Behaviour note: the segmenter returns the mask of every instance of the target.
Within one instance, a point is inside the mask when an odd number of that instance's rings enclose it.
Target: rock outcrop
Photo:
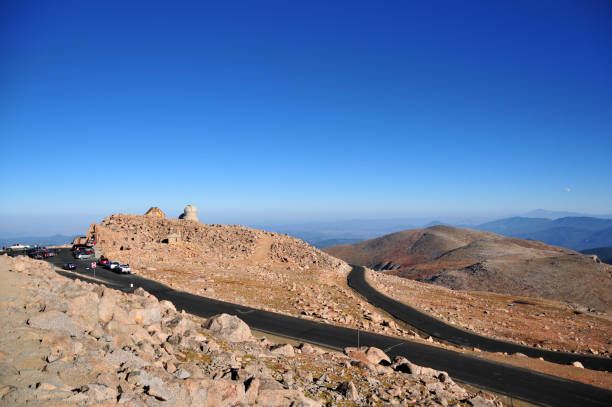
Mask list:
[[[151,207],[145,214],[145,216],[166,218],[164,213],[160,208],[156,207]]]
[[[0,332],[0,405],[91,405],[169,406],[297,406],[344,405],[350,401],[360,404],[396,404],[443,405],[460,404],[490,406],[500,405],[493,397],[482,393],[471,394],[453,382],[446,373],[414,365],[403,358],[389,359],[381,350],[373,348],[348,350],[355,358],[303,345],[297,348],[287,344],[279,346],[251,338],[248,326],[234,316],[222,315],[203,320],[176,310],[173,304],[156,298],[140,288],[129,294],[78,280],[74,281],[54,273],[48,264],[23,257],[13,259],[0,255],[0,322],[4,328]],[[229,336],[229,341],[219,338],[217,331]]]
[[[121,257],[123,261],[133,265],[149,266],[170,248],[161,242],[167,240],[169,235],[176,234],[180,236],[181,245],[170,249],[176,252],[167,256],[175,256],[182,261],[201,262],[222,259],[226,262],[235,262],[246,261],[256,266],[265,267],[276,264],[298,268],[316,268],[331,271],[348,270],[346,263],[310,246],[299,239],[242,226],[211,225],[174,219],[122,214],[115,214],[106,218],[99,224],[92,224],[87,234],[88,239],[94,239],[107,257]]]

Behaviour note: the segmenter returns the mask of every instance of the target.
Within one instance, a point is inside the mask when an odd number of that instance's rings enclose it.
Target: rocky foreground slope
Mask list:
[[[204,320],[177,311],[171,303],[159,300],[140,289],[131,295],[97,285],[68,279],[53,272],[48,264],[30,259],[0,256],[0,321],[4,329],[0,331],[0,405],[89,406],[249,406],[388,405],[500,405],[490,395],[471,394],[453,382],[446,373],[417,366],[400,357],[392,361],[377,348],[346,348],[345,354],[332,353],[304,344],[297,348],[287,344],[277,345],[253,338],[247,325],[236,317],[223,314]]]
[[[608,313],[612,311],[612,266],[600,262],[596,256],[588,255],[534,241],[505,237],[491,233],[446,226],[436,226],[424,229],[407,230],[351,245],[331,247],[323,250],[350,263],[363,265],[386,273],[444,286],[453,289],[496,292],[506,294],[573,302],[581,309]]]

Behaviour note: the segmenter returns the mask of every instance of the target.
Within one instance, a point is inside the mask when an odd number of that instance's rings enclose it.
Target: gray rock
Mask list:
[[[288,357],[293,357],[295,356],[295,352],[293,346],[289,344],[285,344],[281,345],[273,346],[270,351],[272,354],[285,356]]]
[[[116,305],[116,295],[115,291],[109,288],[105,288],[102,296],[98,304],[98,316],[101,323],[104,324],[108,322],[112,319],[113,315]]]
[[[474,407],[496,407],[496,403],[491,400],[486,399],[480,395],[478,395],[468,400],[471,404]]]
[[[176,312],[176,308],[172,302],[165,300],[163,300],[158,303],[163,314],[173,313]]]
[[[169,319],[164,319],[162,322],[162,327],[168,329],[172,331],[173,335],[183,335],[186,331],[191,330],[195,330],[199,327],[197,324],[180,314],[179,314],[174,317]]]
[[[179,379],[186,379],[190,377],[191,375],[188,371],[182,368],[180,368],[174,372],[173,375]]]
[[[38,328],[48,330],[54,330],[67,333],[72,336],[77,336],[79,333],[79,328],[74,323],[68,315],[58,311],[52,310],[52,311],[40,313],[32,317],[28,321],[28,325]]]
[[[169,400],[171,396],[167,389],[165,387],[161,379],[146,372],[142,370],[138,370],[129,374],[127,378],[128,383],[132,384],[139,387],[144,387],[146,394],[147,394],[160,400],[165,401]]]
[[[106,353],[103,358],[104,361],[116,367],[120,366],[124,368],[139,369],[149,365],[149,363],[135,355],[129,352],[120,349],[116,349]]]
[[[338,386],[337,390],[341,393],[349,400],[356,402],[358,402],[361,398],[356,388],[356,387],[352,381],[345,381]]]
[[[255,378],[251,378],[244,382],[245,390],[246,390],[245,395],[247,400],[250,405],[254,404],[257,397],[259,393],[260,383],[259,379]]]
[[[134,320],[138,324],[146,326],[162,322],[161,321],[161,311],[159,305],[154,305],[144,308],[136,309],[132,309],[129,314],[130,318]]]
[[[238,342],[249,341],[252,337],[250,329],[247,324],[236,316],[227,314],[223,314],[215,315],[208,320],[206,327],[212,334],[230,342]]]
[[[86,385],[86,390],[83,391],[88,397],[91,401],[100,402],[108,400],[116,400],[117,396],[117,390],[109,387],[105,385],[96,383]]]

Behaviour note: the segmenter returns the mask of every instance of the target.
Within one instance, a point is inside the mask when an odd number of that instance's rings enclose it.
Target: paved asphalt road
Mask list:
[[[417,364],[448,372],[450,376],[456,379],[479,387],[544,406],[604,406],[608,407],[612,405],[612,392],[607,390],[538,373],[435,347],[375,334],[361,332],[359,336],[360,346],[374,346],[384,350],[392,358],[399,355],[403,356]],[[178,309],[203,317],[208,317],[223,312],[237,315],[253,328],[257,330],[341,350],[345,347],[357,345],[358,332],[355,330],[269,312],[206,298],[175,290],[156,282],[133,275],[122,275],[97,267],[95,274],[96,280],[102,280],[105,285],[125,291],[141,287],[160,299],[172,301]],[[80,278],[86,281],[93,277],[93,271],[84,269],[88,262],[73,260],[68,250],[61,250],[58,256],[49,260],[56,265],[56,272],[72,278]],[[77,275],[61,271],[61,265],[67,262],[73,262],[79,265]]]
[[[485,351],[492,352],[522,353],[533,358],[541,357],[548,361],[561,364],[570,364],[575,361],[579,361],[586,367],[590,369],[612,372],[612,359],[601,357],[550,351],[525,346],[481,336],[452,326],[404,304],[394,300],[377,291],[364,280],[364,268],[360,266],[354,266],[348,277],[348,285],[366,298],[368,302],[384,310],[398,319],[440,340],[471,348],[475,347]]]

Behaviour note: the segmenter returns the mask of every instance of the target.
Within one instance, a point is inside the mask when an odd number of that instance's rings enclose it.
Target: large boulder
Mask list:
[[[223,313],[214,316],[209,319],[205,326],[212,334],[230,342],[239,342],[251,340],[252,336],[249,326],[243,321],[236,316]]]
[[[198,325],[183,315],[179,314],[171,318],[164,319],[162,322],[162,327],[170,330],[173,335],[184,335],[188,331],[194,331],[198,329]]]
[[[67,301],[67,313],[75,323],[77,325],[84,330],[89,331],[94,329],[97,324],[99,312],[98,308],[99,298],[96,293],[89,291],[73,298],[69,301]]]
[[[390,358],[388,356],[385,352],[378,348],[374,347],[369,347],[366,351],[366,355],[368,359],[371,363],[377,364],[381,364],[382,362],[386,362],[386,364],[390,364],[391,362]]]
[[[116,294],[114,290],[109,288],[104,288],[101,298],[98,305],[98,316],[101,323],[104,324],[110,321],[113,317],[116,305]]]
[[[288,357],[294,357],[295,355],[295,351],[292,345],[288,344],[282,344],[280,345],[272,346],[270,350],[272,354],[285,356]]]
[[[358,402],[360,400],[360,396],[358,391],[355,385],[352,381],[345,381],[338,386],[337,390],[343,394],[347,399],[354,402]]]
[[[149,325],[156,324],[161,322],[161,314],[159,305],[155,304],[150,305],[145,308],[139,308],[130,310],[129,316],[138,324],[146,326]]]
[[[381,350],[377,348],[373,347],[364,347],[358,348],[352,347],[348,347],[344,349],[345,354],[355,361],[360,361],[365,363],[369,363],[377,365],[383,362],[386,364],[390,364],[391,362],[390,358]]]
[[[298,390],[288,389],[277,390],[275,389],[267,389],[259,391],[256,401],[257,405],[272,407],[282,407],[292,405],[310,407],[320,407],[321,403],[306,397]]]
[[[52,311],[40,313],[34,316],[27,321],[28,325],[38,328],[48,330],[53,330],[67,333],[72,336],[77,336],[80,330],[68,315],[59,311],[53,310]]]

